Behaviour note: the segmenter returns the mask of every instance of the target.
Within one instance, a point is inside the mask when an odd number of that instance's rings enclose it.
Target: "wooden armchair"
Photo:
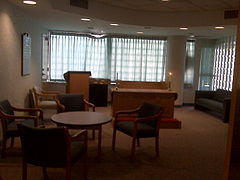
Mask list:
[[[14,143],[14,139],[15,137],[19,137],[19,133],[17,129],[17,125],[15,124],[19,123],[26,124],[33,127],[36,127],[42,124],[43,113],[41,109],[37,108],[18,108],[11,106],[11,105],[8,100],[4,100],[0,101],[0,118],[2,126],[2,132],[3,136],[2,143],[1,156],[4,157],[6,152],[7,139],[11,138],[11,147],[13,147]],[[27,112],[33,114],[33,113],[38,115],[39,116],[25,115],[15,115],[14,113],[15,111],[22,112]]]
[[[32,90],[30,90],[31,95],[32,97],[32,101],[33,107],[35,107],[45,109],[58,109],[59,106],[58,105],[56,100],[59,93],[60,92],[54,91],[45,91],[36,86],[34,86]]]
[[[80,159],[80,157],[84,156],[84,178],[87,179],[86,161],[87,159],[87,131],[85,130],[79,132],[71,137],[66,127],[42,128],[35,128],[19,124],[18,123],[18,129],[20,133],[20,140],[21,138],[23,164],[22,165],[23,170],[22,173],[22,180],[27,180],[27,164],[30,164],[43,167],[42,168],[44,179],[48,179],[47,168],[65,168],[65,180],[71,180],[71,169],[74,164]]]
[[[58,112],[78,111],[87,111],[91,110],[91,111],[95,112],[95,105],[91,103],[84,99],[84,98],[83,94],[75,94],[69,93],[67,94],[61,94],[57,95]],[[95,137],[95,130],[93,130],[92,137],[93,135],[93,140]]]
[[[117,130],[122,132],[123,133],[132,137],[131,159],[135,159],[135,149],[136,139],[137,141],[137,145],[140,146],[140,142],[139,139],[142,138],[155,137],[155,145],[156,155],[158,158],[159,154],[159,132],[161,116],[162,111],[162,107],[156,104],[153,104],[145,102],[139,108],[131,110],[125,111],[120,111],[116,112],[114,122],[113,129],[113,133],[112,150],[115,151],[115,146],[116,132]]]

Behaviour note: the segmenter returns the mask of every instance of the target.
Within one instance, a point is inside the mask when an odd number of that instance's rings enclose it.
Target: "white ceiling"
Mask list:
[[[32,17],[37,19],[42,22],[43,26],[50,30],[61,30],[100,33],[135,34],[138,31],[143,31],[145,35],[158,36],[181,35],[188,36],[193,34],[198,37],[217,38],[236,34],[236,19],[224,20],[223,15],[224,10],[237,9],[239,0],[170,0],[170,2],[163,2],[160,0],[89,0],[89,7],[87,10],[78,7],[70,6],[69,0],[38,0],[36,6],[23,5],[22,0],[7,0],[14,4],[18,8],[23,8],[24,11],[30,13]],[[225,25],[225,30],[215,30],[213,27],[218,25]],[[79,19],[83,17],[88,17],[92,19],[92,22],[84,22]],[[113,27],[109,25],[111,22],[120,23],[119,27]],[[186,26],[189,28],[186,32],[178,29],[182,26]]]

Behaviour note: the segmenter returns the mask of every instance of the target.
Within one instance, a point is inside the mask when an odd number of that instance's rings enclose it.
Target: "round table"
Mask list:
[[[98,157],[100,160],[101,150],[101,145],[102,129],[102,125],[108,123],[112,120],[112,117],[107,115],[103,113],[96,112],[80,111],[73,111],[71,112],[65,112],[56,114],[51,117],[51,120],[60,126],[66,126],[71,129],[94,129],[98,130]]]

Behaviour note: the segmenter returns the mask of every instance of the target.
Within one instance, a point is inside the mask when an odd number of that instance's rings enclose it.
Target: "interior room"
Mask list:
[[[32,116],[43,117],[44,127],[53,128],[64,124],[56,117],[66,111],[86,111],[103,115],[103,120],[98,116],[100,124],[84,126],[88,131],[87,146],[87,179],[109,180],[114,179],[154,179],[185,179],[197,180],[208,179],[239,179],[240,148],[238,135],[240,131],[239,98],[239,40],[239,0],[133,0],[39,0],[23,2],[23,0],[0,0],[0,10],[0,107],[8,100],[13,107],[30,108],[39,108],[38,113],[32,112]],[[118,111],[136,109],[146,101],[155,102],[164,108],[159,110],[162,122],[157,125],[159,132],[150,138],[139,138],[117,128]],[[0,159],[0,179],[5,180],[22,179],[22,159],[20,138],[16,137],[14,143],[8,138],[6,152]],[[49,179],[65,179],[65,171],[60,168],[43,168],[28,164],[27,179],[45,179],[48,173]],[[85,179],[85,162],[82,157],[71,169],[71,179]],[[68,110],[68,103],[74,103],[78,97],[70,94],[81,93],[81,98],[84,108],[80,110]],[[3,121],[11,117],[0,112],[1,123],[0,136],[0,148],[3,153],[4,136],[5,138]],[[53,98],[50,104],[41,104],[42,97]],[[70,135],[80,131],[75,127],[69,126]],[[122,123],[129,121],[133,122],[135,119],[123,119]],[[16,113],[26,118],[26,113]],[[48,96],[43,92],[53,92]],[[66,100],[69,94],[72,99]],[[72,115],[70,121],[74,119]]]

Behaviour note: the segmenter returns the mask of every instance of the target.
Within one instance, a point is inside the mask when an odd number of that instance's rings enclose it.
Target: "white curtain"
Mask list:
[[[146,81],[162,81],[165,79],[166,59],[166,40],[141,39],[139,38],[129,38],[123,37],[125,38],[111,38],[111,79],[116,79],[117,74],[119,79],[123,80]]]
[[[108,78],[116,81],[118,73],[118,79],[124,80],[147,81],[162,81],[165,79],[166,59],[166,40],[145,39],[133,37],[113,37],[95,38],[85,35],[57,33],[52,33],[50,36],[50,80],[63,80],[63,74],[68,71],[91,71],[92,77],[97,78]]]
[[[98,39],[86,36],[70,35],[64,35],[52,34],[50,40],[51,44],[50,49],[50,73],[51,79],[56,80],[63,79],[63,74],[68,71],[91,71],[92,77],[96,77],[107,78],[108,73],[107,52],[107,39],[104,38]]]

